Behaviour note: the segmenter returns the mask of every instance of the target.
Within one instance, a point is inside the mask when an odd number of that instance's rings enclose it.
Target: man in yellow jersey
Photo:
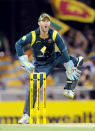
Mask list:
[[[38,24],[39,26],[36,30],[32,31],[24,36],[19,40],[16,42],[16,46],[15,44],[17,54],[22,66],[23,66],[28,73],[30,73],[34,70],[36,72],[46,72],[46,76],[48,76],[53,68],[57,66],[58,65],[64,65],[66,72],[67,80],[67,84],[64,89],[64,95],[69,97],[72,98],[74,97],[74,92],[71,86],[72,86],[73,82],[74,82],[75,86],[80,75],[80,70],[78,70],[78,68],[81,64],[82,66],[83,58],[81,57],[77,58],[73,57],[68,54],[68,51],[63,39],[58,32],[51,28],[50,27],[50,17],[48,14],[44,13],[42,14],[41,14],[38,20]],[[25,101],[24,114],[18,123],[29,123],[30,107],[30,91],[28,88],[26,99]],[[28,56],[24,54],[24,46],[28,45],[29,43],[32,48],[32,51],[34,59],[34,64],[30,63],[28,60]],[[36,99],[36,84],[34,81],[34,96],[33,105],[35,105]],[[56,44],[59,50],[59,53],[56,53],[55,44]],[[43,81],[41,76],[41,80],[40,82],[42,87]],[[75,88],[75,87],[76,86],[72,87]]]

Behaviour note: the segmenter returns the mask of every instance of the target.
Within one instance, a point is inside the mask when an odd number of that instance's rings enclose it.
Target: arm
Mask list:
[[[67,47],[65,46],[63,38],[61,37],[59,33],[57,33],[55,40],[55,42],[57,46],[62,54],[63,58],[63,62],[65,63],[69,61],[70,59],[70,57],[68,53]]]
[[[23,68],[29,73],[33,70],[34,70],[34,68],[33,64],[28,61],[28,56],[26,55],[24,55],[24,46],[31,43],[32,39],[32,33],[28,33],[28,34],[24,36],[19,40],[16,42],[15,46],[17,55]]]
[[[17,41],[15,45],[16,51],[18,57],[24,55],[24,46],[26,46],[26,45],[31,43],[32,39],[32,33],[28,33],[28,34],[24,36]]]
[[[55,42],[59,49],[62,55],[63,62],[66,70],[66,72],[68,79],[72,80],[79,79],[77,78],[81,75],[80,74],[79,70],[75,67],[74,68],[74,64],[72,60],[70,60],[70,57],[68,53],[67,48],[64,43],[64,41],[60,35],[60,34],[56,32]]]

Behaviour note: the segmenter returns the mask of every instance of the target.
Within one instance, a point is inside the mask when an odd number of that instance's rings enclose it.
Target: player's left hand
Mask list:
[[[78,80],[80,76],[81,72],[81,71],[76,68],[78,67],[75,67],[73,61],[71,59],[70,61],[64,64],[64,65],[66,69],[66,74],[68,79],[73,80]]]

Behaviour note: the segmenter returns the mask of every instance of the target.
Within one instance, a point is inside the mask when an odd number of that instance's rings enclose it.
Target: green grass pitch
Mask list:
[[[6,124],[2,125],[4,124],[0,125],[0,131],[95,131],[95,124],[53,124],[39,125],[23,125],[14,124],[10,125],[12,124],[7,125],[9,124],[4,125]]]

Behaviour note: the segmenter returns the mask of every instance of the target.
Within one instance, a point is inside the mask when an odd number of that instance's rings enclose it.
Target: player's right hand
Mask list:
[[[81,72],[81,71],[78,70],[74,65],[73,61],[71,59],[70,61],[64,64],[65,68],[66,68],[66,72],[67,78],[73,81],[74,80],[78,80],[80,76]]]
[[[25,69],[28,73],[32,73],[30,72],[34,71],[34,67],[32,63],[24,61],[23,60],[22,68]]]
[[[28,61],[28,56],[26,55],[22,55],[24,56],[19,57],[19,59],[23,69],[25,69],[28,73],[32,73],[30,72],[34,71],[34,65]]]

